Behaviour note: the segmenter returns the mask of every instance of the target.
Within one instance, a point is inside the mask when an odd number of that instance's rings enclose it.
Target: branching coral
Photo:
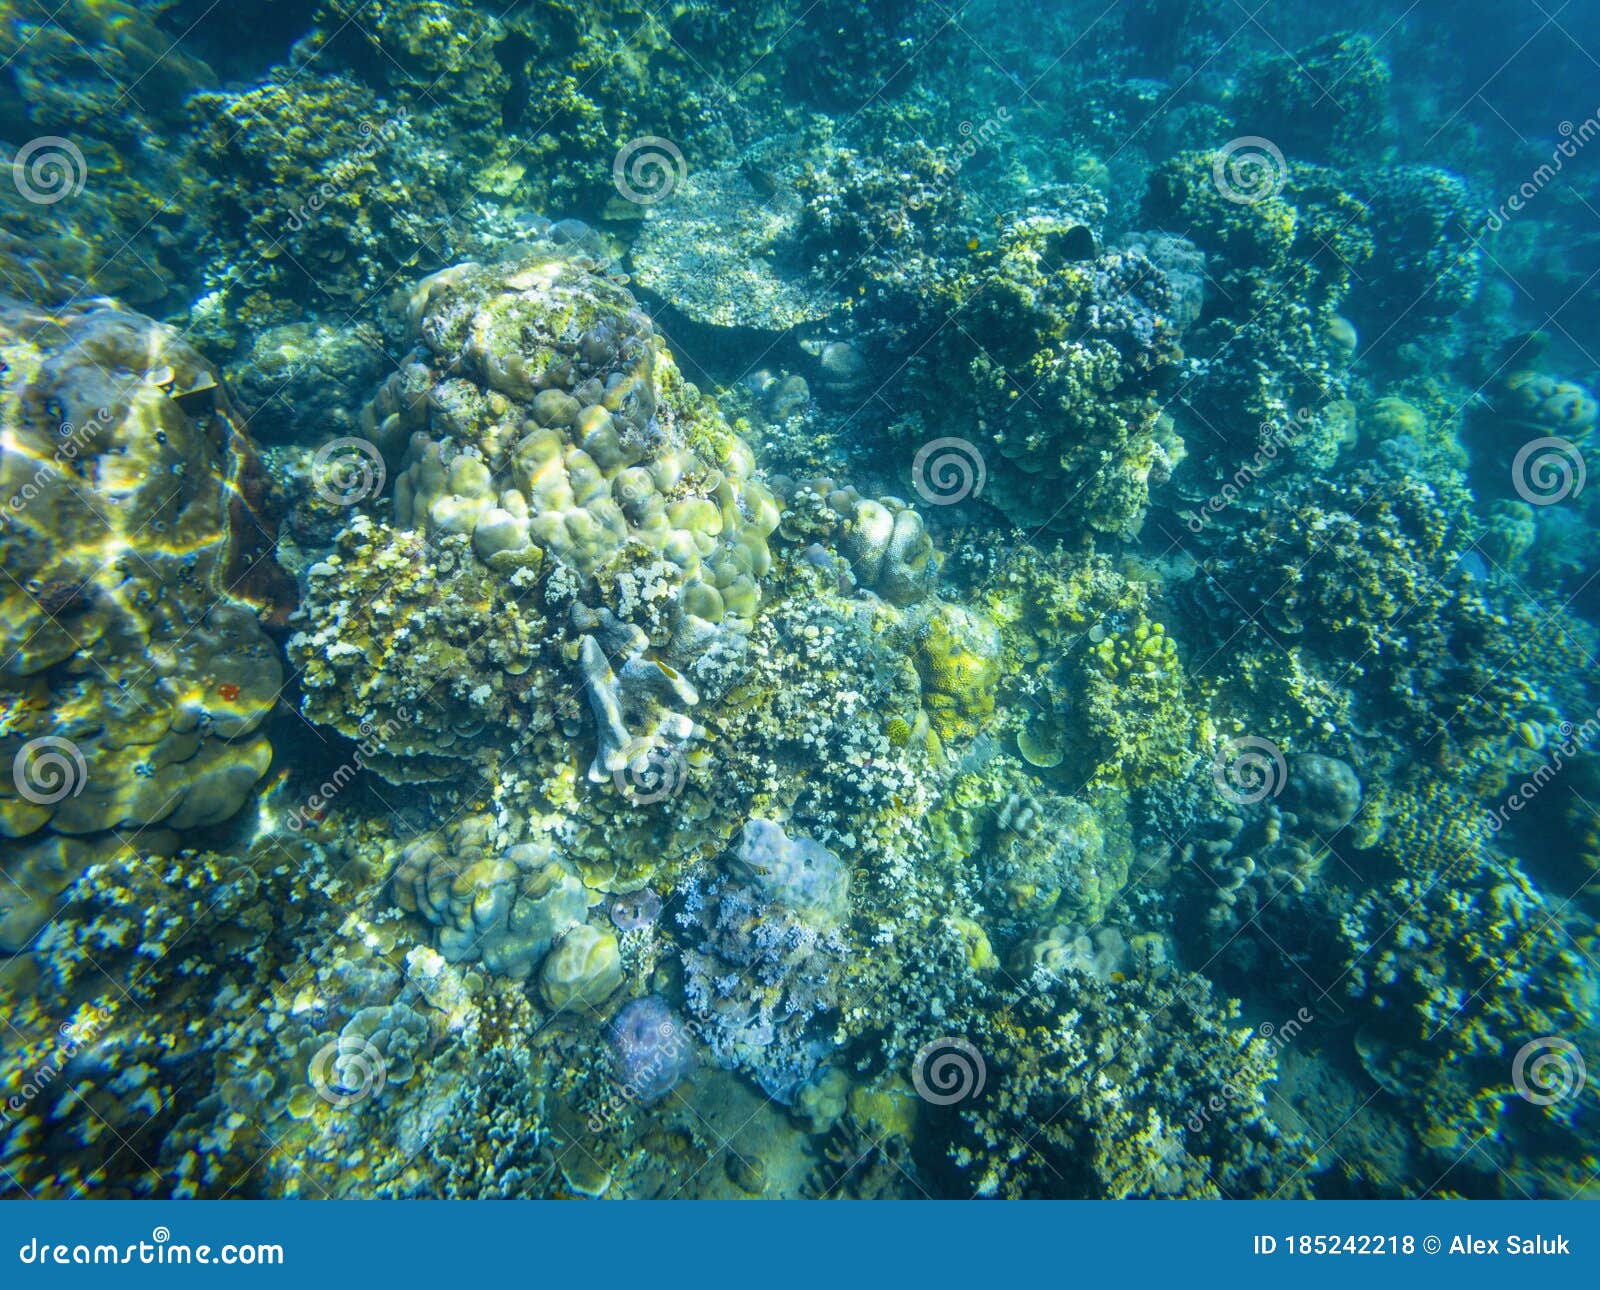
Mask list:
[[[1563,921],[1569,916],[1542,896],[1519,867],[1476,859],[1444,875],[1424,873],[1365,895],[1341,920],[1346,991],[1363,1015],[1355,1047],[1372,1079],[1417,1116],[1421,1143],[1455,1161],[1463,1144],[1473,1141],[1504,1165],[1507,1155],[1534,1149],[1541,1135],[1568,1133],[1575,1122],[1593,1122],[1596,1095],[1580,1079],[1550,1090],[1536,1083],[1528,1068],[1527,1044],[1548,1050],[1583,1033],[1596,988],[1592,967],[1573,945]]]
[[[1266,1109],[1266,1093],[1277,1073],[1267,1044],[1240,1025],[1236,1003],[1217,1000],[1204,978],[1172,976],[1158,981],[1142,974],[1102,983],[1083,973],[1069,973],[1048,991],[1010,995],[999,1009],[976,1019],[968,1034],[993,1074],[987,1088],[960,1109],[965,1134],[952,1155],[976,1195],[1013,1197],[1074,1195],[1087,1198],[1302,1195],[1316,1162],[1309,1145],[1278,1130]]]

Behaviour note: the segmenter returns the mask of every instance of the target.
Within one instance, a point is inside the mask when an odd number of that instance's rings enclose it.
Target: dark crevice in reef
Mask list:
[[[224,81],[253,81],[265,75],[270,68],[286,59],[297,40],[309,29],[317,7],[316,0],[272,0],[268,3],[216,3],[212,0],[178,0],[156,18],[157,27],[175,37],[189,53],[206,61]]]
[[[512,33],[495,47],[496,57],[508,76],[510,85],[502,101],[502,120],[504,128],[509,132],[518,131],[526,118],[529,104],[530,88],[528,65],[535,49],[535,41],[521,33]]]

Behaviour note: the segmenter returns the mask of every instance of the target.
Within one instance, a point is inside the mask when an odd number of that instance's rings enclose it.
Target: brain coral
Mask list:
[[[11,305],[0,312],[0,557],[8,574],[0,598],[7,647],[0,661],[0,755],[15,772],[0,779],[0,834],[16,839],[49,830],[75,835],[162,822],[179,829],[216,823],[231,816],[266,769],[271,751],[258,729],[283,684],[281,666],[260,622],[287,609],[283,576],[271,559],[272,525],[261,507],[266,488],[257,459],[212,371],[170,328],[98,301],[87,308],[48,314]]]

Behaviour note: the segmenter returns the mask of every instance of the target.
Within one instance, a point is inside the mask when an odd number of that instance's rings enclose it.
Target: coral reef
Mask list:
[[[1228,4],[1135,0],[1112,6],[685,0],[238,0],[9,0],[0,39],[0,601],[0,1195],[253,1198],[1568,1197],[1594,1191],[1600,1150],[1592,1051],[1600,953],[1600,567],[1593,465],[1599,188],[1577,152],[1596,132],[1554,93],[1593,74],[1579,52],[1504,6],[1280,7],[1244,23]]]
[[[849,873],[837,856],[809,838],[787,836],[779,824],[754,817],[746,822],[740,842],[734,853],[737,864],[752,875],[765,896],[789,908],[806,911],[824,920],[838,918],[846,909]]]
[[[1336,173],[1299,163],[1263,161],[1239,180],[1228,180],[1229,154],[1222,152],[1184,152],[1161,163],[1150,174],[1140,214],[1150,227],[1182,234],[1205,252],[1210,306],[1183,339],[1191,366],[1168,412],[1196,460],[1189,466],[1183,492],[1203,498],[1269,444],[1289,456],[1312,455],[1318,443],[1339,433],[1355,331],[1338,311],[1373,252],[1369,209],[1341,185]]]
[[[451,260],[451,169],[446,158],[423,146],[403,109],[397,111],[358,83],[331,78],[309,87],[286,82],[264,84],[241,93],[198,94],[188,106],[196,121],[193,161],[201,174],[215,176],[196,195],[208,205],[208,259],[231,270],[205,284],[214,295],[207,308],[221,317],[219,336],[233,316],[251,328],[298,321],[303,308],[354,310],[394,288],[397,275]]]
[[[1265,1100],[1276,1071],[1267,1043],[1241,1026],[1236,1004],[1216,1000],[1204,978],[1155,980],[1140,974],[1105,983],[1073,972],[1051,991],[1008,998],[1002,1008],[975,1021],[974,1041],[996,1070],[996,1083],[960,1111],[964,1133],[952,1156],[975,1195],[1013,1197],[1070,1195],[1085,1198],[1268,1195],[1291,1197],[1307,1193],[1317,1162],[1309,1144],[1281,1132],[1268,1113]]]
[[[632,1000],[621,1009],[611,1023],[613,1049],[623,1083],[642,1104],[648,1105],[667,1095],[695,1066],[695,1056],[682,1023],[660,997],[652,995]]]
[[[1388,123],[1391,77],[1389,66],[1377,53],[1376,42],[1361,33],[1337,32],[1297,51],[1275,50],[1248,69],[1232,109],[1253,133],[1271,138],[1284,149],[1317,161],[1347,161],[1372,154],[1384,142]]]
[[[275,523],[258,459],[211,367],[171,329],[132,312],[101,305],[51,314],[13,305],[0,316],[0,349],[6,369],[0,442],[0,548],[8,577],[0,601],[9,646],[2,666],[5,719],[0,749],[12,771],[0,784],[0,834],[35,841],[14,864],[38,926],[51,902],[100,844],[89,835],[163,823],[178,830],[219,823],[237,812],[267,768],[272,753],[260,729],[283,685],[282,661],[262,627],[287,611],[292,592],[271,559]],[[32,933],[11,910],[13,949]],[[86,837],[85,847],[63,847],[46,833]]]
[[[1083,218],[1048,210],[1021,216],[1001,230],[994,248],[981,250],[937,283],[927,305],[937,318],[959,311],[963,326],[939,329],[931,345],[908,369],[905,395],[920,415],[902,420],[899,432],[926,440],[948,425],[953,433],[979,436],[988,470],[988,500],[1021,525],[1131,537],[1142,523],[1151,487],[1165,480],[1184,452],[1156,394],[1178,368],[1182,322],[1190,309],[1158,263],[1137,246],[1102,250]]]
[[[797,202],[788,195],[794,167],[773,156],[768,146],[715,170],[690,172],[673,190],[672,200],[648,206],[639,238],[632,244],[629,263],[638,286],[701,325],[779,333],[826,318],[838,305],[838,285],[814,286],[782,271],[785,262],[800,258]]]
[[[555,1010],[583,1007],[592,1009],[601,1007],[621,985],[623,974],[617,938],[608,930],[581,924],[566,932],[545,960],[540,973],[540,988],[543,998]]]
[[[1408,1109],[1424,1147],[1454,1162],[1464,1141],[1480,1144],[1491,1164],[1467,1162],[1493,1188],[1516,1155],[1536,1149],[1540,1136],[1571,1134],[1575,1121],[1591,1120],[1598,1110],[1592,1089],[1539,1087],[1526,1069],[1525,1044],[1560,1049],[1552,1037],[1584,1034],[1584,1012],[1596,989],[1592,966],[1570,940],[1561,910],[1552,908],[1518,867],[1477,862],[1455,867],[1446,883],[1427,873],[1368,893],[1342,917],[1339,927],[1348,973],[1344,987],[1364,1019],[1353,1040],[1360,1060],[1379,1086]]]
[[[773,902],[759,889],[719,879],[703,888],[696,884],[684,888],[678,920],[688,934],[690,946],[683,951],[684,992],[699,1033],[719,1065],[748,1070],[770,1097],[790,1103],[833,1047],[826,1021],[838,1006],[840,964],[848,950],[837,929],[818,928],[798,912]]]
[[[591,901],[579,878],[549,850],[525,843],[496,855],[491,819],[471,816],[451,829],[447,842],[431,834],[403,851],[392,879],[397,904],[409,913],[419,913],[438,928],[438,948],[448,962],[481,961],[488,970],[518,979],[526,978],[543,960],[557,940],[586,922]]]

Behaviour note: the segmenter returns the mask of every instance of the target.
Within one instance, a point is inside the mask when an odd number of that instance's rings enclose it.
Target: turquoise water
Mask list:
[[[586,3],[10,0],[0,32],[0,618],[0,1192],[11,1197],[1581,1197],[1600,1179],[1595,1002],[1600,973],[1600,551],[1589,471],[1600,387],[1600,82],[1594,5],[1113,3]]]

